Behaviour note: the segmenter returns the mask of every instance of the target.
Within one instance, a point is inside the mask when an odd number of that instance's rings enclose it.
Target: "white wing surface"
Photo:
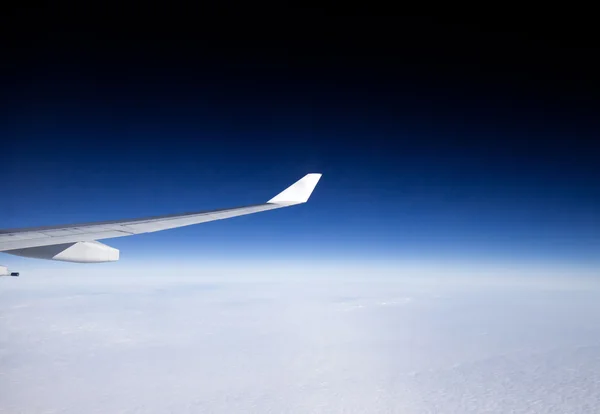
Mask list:
[[[119,251],[96,241],[97,240],[128,236],[164,230],[255,213],[305,203],[308,199],[322,175],[314,173],[305,176],[266,203],[262,204],[208,211],[134,219],[56,226],[4,230],[0,230],[0,251],[21,256],[76,262],[102,262],[118,260]]]

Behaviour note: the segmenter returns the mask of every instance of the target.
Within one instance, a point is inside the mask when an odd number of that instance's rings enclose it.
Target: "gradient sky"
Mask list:
[[[0,120],[2,193],[0,228],[61,224],[178,213],[264,202],[307,172],[323,172],[323,177],[308,205],[148,235],[106,241],[122,251],[122,261],[190,258],[282,258],[352,260],[439,259],[597,263],[600,249],[600,180],[597,66],[577,33],[568,38],[548,28],[517,25],[501,28],[480,24],[449,24],[430,19],[388,19],[385,24],[353,19],[316,21],[306,33],[282,23],[275,31],[248,27],[248,36],[183,25],[179,32],[127,28],[125,16],[100,35],[93,23],[83,21],[55,29],[41,23],[33,33],[23,29],[8,46],[9,63],[3,65]],[[15,12],[13,23],[29,17]]]

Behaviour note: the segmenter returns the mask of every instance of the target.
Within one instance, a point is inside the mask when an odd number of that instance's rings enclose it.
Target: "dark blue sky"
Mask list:
[[[330,259],[431,259],[440,258],[585,262],[596,262],[600,248],[599,134],[597,73],[585,45],[543,27],[518,27],[511,31],[495,32],[480,25],[449,24],[405,18],[401,24],[350,24],[342,20],[312,25],[309,32],[260,30],[234,24],[238,32],[217,31],[209,27],[166,31],[114,23],[108,32],[99,24],[39,28],[15,40],[2,76],[2,179],[1,228],[58,224],[175,213],[263,202],[308,171],[325,174],[308,205],[151,235],[107,241],[131,258],[155,257],[160,250],[202,257],[290,257]]]

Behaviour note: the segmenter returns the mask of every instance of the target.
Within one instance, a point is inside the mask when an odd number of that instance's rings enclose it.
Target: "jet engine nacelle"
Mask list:
[[[20,249],[5,251],[5,253],[26,257],[61,261],[83,263],[92,263],[111,262],[119,260],[119,250],[96,241],[87,241],[85,242],[79,242]]]

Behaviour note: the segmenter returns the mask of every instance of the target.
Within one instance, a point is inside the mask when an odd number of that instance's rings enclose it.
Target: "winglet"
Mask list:
[[[305,203],[309,198],[322,175],[318,173],[310,173],[305,176],[268,201],[267,203],[276,204],[282,204],[287,205]]]

